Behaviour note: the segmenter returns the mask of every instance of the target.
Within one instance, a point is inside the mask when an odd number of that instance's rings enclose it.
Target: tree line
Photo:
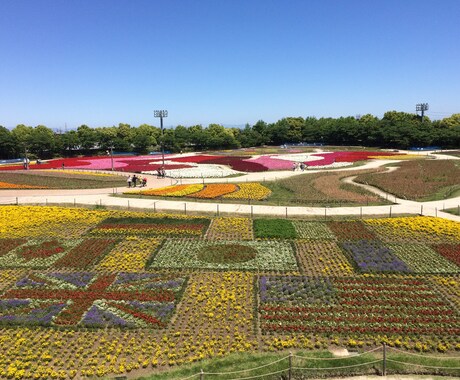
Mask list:
[[[31,157],[46,158],[84,154],[95,154],[110,150],[143,154],[163,148],[170,152],[213,150],[268,145],[294,144],[303,142],[330,145],[354,145],[405,149],[411,147],[438,146],[444,148],[460,148],[460,113],[440,120],[431,121],[426,115],[423,120],[418,115],[402,112],[388,111],[381,119],[369,114],[357,117],[324,118],[306,117],[286,117],[274,123],[267,123],[261,120],[252,126],[248,124],[243,128],[226,128],[219,124],[210,124],[207,128],[200,125],[186,127],[181,125],[163,130],[155,126],[144,124],[137,127],[121,123],[117,126],[92,128],[86,125],[80,125],[77,129],[58,133],[43,125],[32,127],[21,124],[10,130],[0,125],[0,158],[4,159],[25,157],[26,151]]]

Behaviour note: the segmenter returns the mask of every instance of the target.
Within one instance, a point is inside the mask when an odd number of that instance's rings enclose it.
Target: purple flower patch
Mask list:
[[[349,254],[356,264],[359,271],[364,272],[413,272],[404,262],[391,252],[389,248],[382,245],[382,243],[376,240],[359,240],[357,241],[347,241],[342,243],[341,245],[345,252]]]

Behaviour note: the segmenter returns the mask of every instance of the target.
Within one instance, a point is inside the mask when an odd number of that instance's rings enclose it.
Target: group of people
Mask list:
[[[304,171],[306,169],[307,165],[305,163],[301,162],[294,162],[292,167],[293,171]]]
[[[147,178],[145,177],[142,178],[135,175],[131,176],[130,174],[127,179],[127,183],[129,188],[132,187],[136,187],[139,182],[139,184],[141,187],[145,187],[147,184]]]

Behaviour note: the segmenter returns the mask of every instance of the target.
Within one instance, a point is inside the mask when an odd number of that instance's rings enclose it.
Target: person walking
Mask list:
[[[131,175],[129,175],[127,179],[127,183],[129,188],[131,187],[132,179]]]
[[[132,179],[132,183],[133,187],[136,187],[137,183],[137,179],[138,179],[136,175],[133,175]]]

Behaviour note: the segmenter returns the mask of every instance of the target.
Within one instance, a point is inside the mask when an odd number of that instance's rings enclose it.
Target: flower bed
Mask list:
[[[226,240],[228,241],[233,240],[235,241],[240,240],[253,240],[253,235],[252,220],[247,218],[227,217],[218,217],[213,219],[209,228],[206,234],[206,240]]]
[[[185,282],[185,278],[163,278],[155,274],[129,274],[125,273],[115,274],[97,274],[85,272],[66,273],[62,271],[36,275],[29,275],[18,281],[16,285],[2,295],[0,301],[0,324],[13,325],[17,324],[34,325],[62,325],[66,326],[77,325],[89,327],[105,327],[109,326],[124,327],[165,327],[175,309],[175,304]]]
[[[222,198],[228,199],[259,200],[263,200],[269,197],[272,191],[262,185],[258,183],[237,183],[238,190],[232,193],[228,194],[222,196]]]
[[[296,231],[291,221],[284,219],[255,219],[253,224],[254,230],[254,234],[255,238],[265,239],[266,238],[293,239],[297,237]]]
[[[353,268],[348,261],[335,241],[322,241],[314,240],[312,241],[297,241],[295,244],[296,253],[298,260],[301,273],[313,276],[347,276],[354,272]]]
[[[424,244],[402,244],[394,243],[388,245],[392,252],[402,260],[416,273],[437,273],[435,274],[444,273],[460,273],[460,267],[456,265],[434,251],[428,246]]]
[[[375,240],[376,238],[375,234],[369,229],[360,221],[354,221],[338,222],[334,221],[332,222],[328,222],[327,226],[334,234],[339,240]]]
[[[198,237],[203,236],[210,222],[208,219],[202,218],[151,218],[107,218],[90,232],[91,235],[99,236],[118,235],[131,235],[154,236],[183,236]]]
[[[233,184],[208,184],[203,189],[190,195],[187,197],[194,198],[213,199],[231,193],[235,192],[237,190],[237,186]]]
[[[264,334],[283,333],[298,333],[357,334],[365,332],[369,334],[402,334],[429,335],[434,334],[442,336],[460,333],[460,316],[452,311],[448,302],[434,292],[422,281],[412,278],[387,277],[347,278],[337,278],[318,280],[317,278],[280,276],[280,277],[261,277],[259,282],[261,302],[259,309],[261,316],[261,327]]]
[[[148,238],[142,238],[135,236],[130,237],[116,245],[103,259],[98,265],[96,269],[100,270],[130,272],[139,272],[144,270],[147,262],[147,259],[158,246],[160,242],[156,239]]]
[[[297,270],[297,266],[292,246],[288,243],[273,241],[223,241],[215,242],[183,239],[179,241],[168,238],[156,254],[154,259],[151,264],[151,268],[161,269],[162,268],[170,269],[183,268],[224,270],[275,270],[292,271]],[[223,245],[232,245],[250,247],[255,251],[254,258],[241,262],[235,262],[229,261],[225,262],[205,261],[202,252]]]
[[[5,206],[0,209],[0,318],[0,378],[68,378],[136,376],[135,370],[150,371],[162,370],[236,352],[252,352],[293,348],[326,348],[331,345],[370,348],[382,343],[414,351],[448,352],[451,357],[460,346],[460,275],[456,259],[458,251],[457,223],[431,218],[395,218],[361,222],[344,221],[333,229],[329,223],[289,220],[264,224],[264,237],[256,241],[253,235],[253,220],[248,218],[212,218],[119,211],[15,206]],[[53,268],[54,263],[44,269],[33,267],[7,269],[9,264],[1,261],[13,255],[26,261],[55,259],[59,255],[68,262],[60,268]],[[394,266],[393,258],[402,261],[412,272],[388,273]],[[367,265],[365,269],[358,269],[359,259]],[[54,253],[60,247],[65,251]]]
[[[412,271],[407,264],[396,256],[392,251],[377,240],[356,240],[354,241],[345,241],[340,244],[344,251],[354,262],[357,269],[361,272],[412,272]]]
[[[335,236],[325,223],[318,222],[298,221],[293,221],[292,223],[295,229],[298,239],[312,239],[316,240],[331,239],[335,239]]]

